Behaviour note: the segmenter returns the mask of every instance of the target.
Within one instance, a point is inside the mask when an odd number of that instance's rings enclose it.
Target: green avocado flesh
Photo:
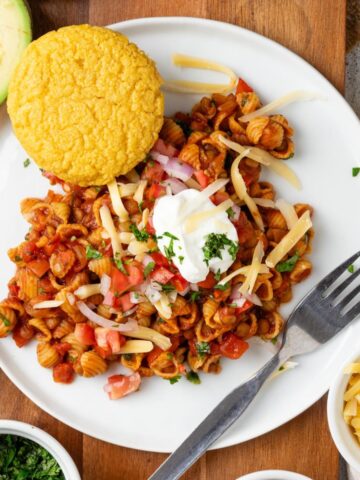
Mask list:
[[[31,20],[28,8],[26,4],[23,0],[0,0],[0,104],[5,100],[7,95],[9,82],[13,71],[17,64],[23,51],[30,42],[32,37]]]

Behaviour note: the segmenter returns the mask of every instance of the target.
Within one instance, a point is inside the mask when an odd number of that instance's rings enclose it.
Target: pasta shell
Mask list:
[[[156,312],[156,309],[149,301],[145,301],[138,304],[138,308],[137,309],[136,314],[138,318],[142,317],[146,316],[144,317],[150,316]]]
[[[308,277],[311,274],[312,270],[312,263],[305,259],[299,259],[296,263],[293,269],[290,273],[289,277],[291,282],[294,283],[298,283],[302,281]]]
[[[221,355],[210,355],[205,361],[201,368],[201,370],[205,372],[206,373],[211,373],[218,374],[221,372],[221,368],[220,363]]]
[[[79,355],[83,353],[88,348],[80,342],[75,335],[74,332],[72,332],[62,337],[62,343],[69,343],[74,351],[78,353]]]
[[[206,360],[206,356],[201,357],[193,354],[189,351],[187,358],[187,361],[192,371],[199,371]]]
[[[268,316],[264,319],[269,322],[269,329],[267,332],[262,334],[262,338],[269,340],[275,338],[281,333],[283,326],[284,322],[282,318],[278,312],[272,312],[267,315]],[[259,328],[260,326],[260,321],[262,320],[259,320]]]
[[[1,305],[0,308],[0,338],[7,336],[14,328],[17,322],[16,312],[12,309]]]
[[[183,146],[186,141],[185,135],[182,129],[173,119],[165,117],[163,125],[159,135],[165,142],[175,146],[175,147],[180,148]]]
[[[291,137],[289,136],[293,136],[294,132],[293,128],[290,126],[287,120],[283,115],[279,114],[275,115],[270,116],[271,120],[281,125],[283,128],[286,136]]]
[[[219,307],[219,303],[214,299],[209,297],[204,303],[202,307],[202,312],[204,320],[208,326],[212,327],[214,326],[212,322],[211,321]]]
[[[111,275],[111,272],[113,268],[114,264],[111,258],[109,257],[102,257],[104,258],[95,259],[91,260],[88,264],[88,266],[89,270],[95,273],[100,277],[104,274],[109,275]]]
[[[191,312],[191,308],[185,298],[179,295],[178,295],[172,307],[172,310],[173,316],[186,315],[190,314]]]
[[[107,364],[104,359],[99,356],[95,351],[89,351],[82,354],[79,361],[80,366],[81,370],[81,375],[85,377],[92,377],[104,373],[107,369]]]
[[[141,353],[136,353],[138,354],[127,354],[121,355],[121,364],[125,367],[135,371],[139,370],[140,367],[145,354]]]
[[[39,285],[39,281],[38,277],[31,272],[28,268],[19,268],[16,275],[17,285],[19,289],[18,297],[22,300],[28,301],[38,295]]]
[[[37,348],[37,358],[40,365],[46,368],[51,368],[57,364],[61,359],[60,355],[54,346],[49,343],[38,343]]]
[[[53,211],[54,215],[60,219],[61,223],[65,224],[69,222],[68,221],[70,214],[70,206],[67,204],[63,202],[52,202],[51,206],[52,206]]]
[[[264,130],[267,126],[269,122],[269,117],[257,117],[255,118],[249,122],[246,128],[246,134],[250,142],[254,144],[255,145],[259,143],[264,131]]]
[[[236,95],[236,100],[241,109],[242,116],[243,115],[247,115],[245,114],[251,113],[259,108],[261,104],[259,99],[256,93],[254,92],[242,92]]]
[[[51,340],[52,336],[51,332],[47,326],[45,321],[42,319],[37,318],[33,318],[28,321],[29,325],[33,327],[40,332],[41,332],[41,335],[36,337],[38,340],[44,342],[48,342]]]
[[[64,278],[74,265],[76,258],[75,253],[69,249],[64,251],[58,251],[53,253],[50,258],[50,268],[55,277],[60,278]]]
[[[25,311],[24,307],[21,301],[15,298],[7,298],[0,303],[0,309],[3,308],[7,308],[11,309],[15,311],[18,317],[24,317],[26,312]]]
[[[264,129],[261,136],[259,143],[267,150],[273,150],[280,147],[283,143],[284,137],[284,130],[282,126],[278,123],[274,122],[270,120],[268,124]]]
[[[66,319],[62,319],[64,320],[61,320],[58,326],[54,329],[53,333],[53,337],[56,339],[60,339],[72,332],[73,332],[74,328],[74,323]]]
[[[153,372],[157,375],[163,378],[168,379],[172,378],[179,374],[179,366],[175,356],[173,354],[169,354],[169,352],[163,352],[151,362],[150,367]]]
[[[198,145],[194,144],[186,144],[181,150],[178,158],[187,164],[191,166],[196,170],[200,170],[201,168],[200,155],[200,150]]]
[[[72,224],[62,224],[57,227],[56,233],[62,241],[70,240],[73,237],[79,238],[82,237],[87,237],[88,233],[88,229],[83,225],[74,223]]]
[[[294,156],[295,151],[295,147],[293,141],[287,137],[286,137],[279,148],[270,151],[271,155],[272,155],[276,158],[284,160],[288,159]]]
[[[191,306],[191,313],[187,315],[183,316],[180,316],[178,319],[180,326],[181,330],[187,330],[193,327],[197,321],[198,319],[198,308],[195,302]]]

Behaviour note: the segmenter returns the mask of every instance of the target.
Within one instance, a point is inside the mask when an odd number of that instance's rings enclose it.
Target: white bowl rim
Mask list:
[[[330,432],[337,449],[349,465],[353,467],[356,471],[360,472],[360,445],[344,420],[342,412],[343,410],[343,395],[351,375],[343,373],[344,367],[360,358],[360,352],[354,353],[352,352],[342,366],[338,374],[330,386],[327,404],[327,415]]]
[[[238,478],[237,480],[311,480],[310,478],[299,473],[283,470],[264,470],[260,471],[254,472]]]
[[[48,451],[57,461],[63,473],[66,480],[81,480],[79,472],[73,459],[64,447],[52,436],[43,430],[31,424],[19,421],[11,420],[6,420],[0,419],[0,435],[5,435],[7,434],[19,436],[29,439],[40,445]]]

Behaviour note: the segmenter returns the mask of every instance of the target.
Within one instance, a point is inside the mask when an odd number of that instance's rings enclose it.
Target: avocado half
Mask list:
[[[24,0],[0,0],[0,105],[6,99],[7,95],[9,82],[13,71],[17,64],[23,51],[31,41],[32,37],[31,19],[29,7]]]

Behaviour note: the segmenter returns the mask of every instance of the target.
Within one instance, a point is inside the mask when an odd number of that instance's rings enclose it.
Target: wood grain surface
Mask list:
[[[342,92],[344,85],[345,24],[345,0],[119,0],[28,0],[32,9],[35,34],[39,36],[49,30],[70,24],[85,23],[104,25],[128,19],[141,17],[182,15],[215,19],[239,25],[262,34],[277,41],[300,55],[316,67]],[[317,480],[338,480],[338,454],[329,434],[326,419],[326,399],[324,398],[306,412],[282,427],[259,438],[237,446],[209,452],[201,458],[183,478],[187,480],[233,480],[244,474],[261,469],[283,469],[296,471]],[[0,371],[0,417],[26,421],[46,430],[62,443],[75,460],[84,480],[145,480],[166,457],[166,455],[136,451],[111,445],[81,434],[44,413],[29,400]]]

